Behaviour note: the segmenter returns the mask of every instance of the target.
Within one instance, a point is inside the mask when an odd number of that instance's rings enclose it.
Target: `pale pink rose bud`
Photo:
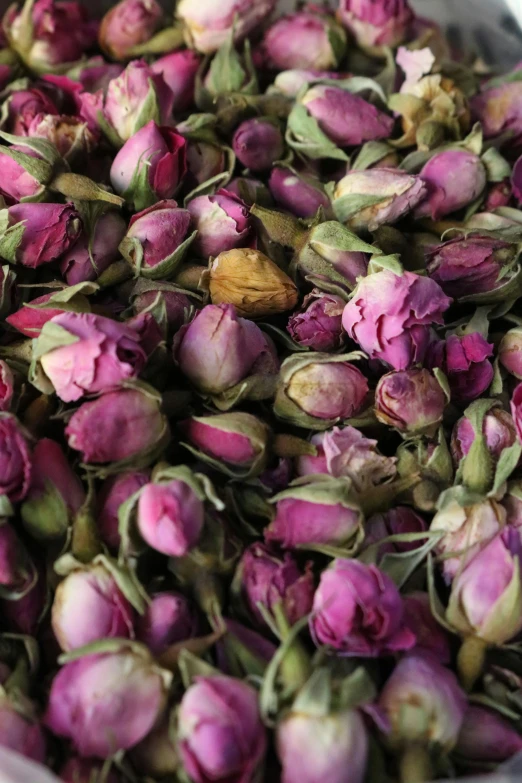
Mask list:
[[[519,328],[514,328],[506,332],[503,337],[498,348],[498,353],[499,361],[505,369],[517,379],[522,379],[522,330]]]
[[[254,4],[248,0],[224,0],[218,5],[212,0],[182,0],[177,5],[176,12],[179,18],[185,23],[188,37],[192,45],[201,53],[210,54],[218,50],[222,44],[226,42],[233,30],[235,41],[241,40],[259,25],[274,9],[276,0],[257,0]]]
[[[191,243],[190,230],[191,216],[189,210],[180,208],[175,200],[164,199],[132,216],[125,236],[120,245],[120,251],[138,274],[155,278],[168,277],[183,258],[182,249]]]
[[[154,34],[160,26],[163,16],[162,7],[154,0],[121,0],[106,13],[101,22],[98,34],[98,39],[100,46],[111,58],[125,60],[131,53],[133,48],[147,42]]]
[[[426,183],[427,191],[427,196],[418,206],[415,213],[417,217],[429,216],[434,220],[439,220],[446,215],[458,211],[478,198],[485,189],[487,177],[486,168],[478,156],[468,150],[446,150],[433,156],[423,168],[418,176]]]
[[[383,46],[388,47],[395,47],[410,37],[415,16],[407,0],[340,0],[339,15],[342,22],[353,35],[360,46],[365,47]]]
[[[181,557],[193,548],[199,539],[204,523],[204,504],[190,486],[182,480],[175,479],[166,483],[157,484],[149,483],[140,492],[137,508],[137,527],[144,541],[155,550],[172,557]]]
[[[198,232],[192,248],[196,253],[205,259],[218,256],[222,252],[238,247],[243,248],[248,246],[252,243],[253,235],[249,211],[247,205],[239,198],[223,188],[215,194],[199,196],[189,202],[187,208],[190,214],[193,228]]]

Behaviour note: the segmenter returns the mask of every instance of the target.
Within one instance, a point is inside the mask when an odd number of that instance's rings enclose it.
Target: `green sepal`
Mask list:
[[[174,252],[152,267],[144,266],[143,261],[144,254],[142,244],[138,238],[128,236],[124,237],[118,248],[121,254],[133,268],[136,275],[153,280],[168,280],[174,276],[188,249],[194,240],[198,232],[194,231],[191,235],[186,238],[174,251]]]
[[[350,159],[347,154],[333,143],[321,130],[316,119],[309,114],[305,106],[296,102],[289,116],[286,135],[286,142],[295,151],[312,159],[332,159],[346,162]]]
[[[486,169],[488,182],[500,182],[511,176],[511,166],[501,154],[493,147],[489,147],[480,158]]]
[[[17,251],[22,240],[25,229],[25,221],[21,221],[10,226],[9,223],[9,214],[7,209],[0,209],[0,256],[11,263],[17,263]]]
[[[68,509],[61,494],[52,481],[46,479],[43,493],[35,499],[27,499],[21,504],[20,513],[24,527],[31,536],[37,540],[46,541],[60,539],[66,535],[70,522]]]
[[[332,204],[334,212],[337,218],[341,223],[345,223],[362,211],[375,205],[383,203],[390,200],[390,196],[367,195],[355,194],[348,194],[333,199]]]
[[[152,79],[148,79],[149,87],[147,94],[138,114],[133,128],[132,135],[133,135],[143,128],[146,124],[152,120],[159,126],[161,123],[161,114],[156,90]]]
[[[394,150],[387,142],[381,141],[369,141],[362,146],[356,158],[352,163],[351,168],[353,170],[365,170],[370,168],[393,152]]]
[[[152,155],[147,158],[144,157],[145,153],[142,154],[135,168],[129,185],[122,195],[128,205],[138,212],[140,212],[156,203],[158,199],[156,194],[152,189],[149,183],[149,165]]]
[[[217,409],[221,411],[227,411],[234,407],[241,402],[246,400],[257,401],[269,399],[273,397],[275,393],[277,382],[277,375],[264,375],[260,374],[250,376],[234,386],[218,394],[208,395]]]

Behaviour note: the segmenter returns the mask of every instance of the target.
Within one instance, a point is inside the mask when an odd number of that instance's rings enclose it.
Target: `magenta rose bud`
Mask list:
[[[482,432],[485,437],[486,446],[494,462],[498,461],[504,449],[508,448],[516,442],[516,431],[512,416],[508,412],[498,408],[492,408],[484,417],[482,424]],[[451,451],[454,463],[456,467],[464,457],[468,454],[476,436],[474,428],[468,417],[464,416],[457,421],[453,429],[451,439]]]
[[[15,378],[11,369],[7,363],[3,360],[0,360],[0,411],[6,412],[10,410],[13,399],[15,383]]]
[[[411,649],[415,643],[415,634],[405,625],[402,599],[394,582],[374,565],[366,565],[356,560],[335,559],[322,574],[314,597],[313,610],[310,620],[310,630],[317,646],[326,645],[331,651],[341,655],[367,657],[377,657]]]
[[[348,147],[360,145],[367,141],[387,138],[391,135],[394,124],[393,119],[362,98],[339,87],[327,85],[317,85],[310,88],[301,99],[301,104],[305,106],[311,116],[315,118],[320,128],[330,140],[341,147]]]
[[[522,331],[519,327],[508,330],[504,335],[498,348],[498,355],[501,365],[512,375],[519,380],[522,379]]]
[[[52,607],[52,626],[54,634],[62,650],[69,651],[106,638],[127,638],[133,636],[133,610],[129,602],[119,588],[113,576],[103,565],[99,564],[72,571],[57,587]]]
[[[178,188],[187,170],[186,140],[180,135],[170,128],[158,126],[152,119],[128,140],[118,152],[111,166],[110,177],[112,185],[117,193],[123,196],[134,205],[135,210],[141,210],[153,205],[159,200],[172,198]],[[143,185],[137,181],[143,168],[147,172],[146,181]]]
[[[196,635],[198,625],[196,616],[190,603],[182,594],[171,591],[158,593],[152,597],[143,614],[137,617],[135,624],[136,637],[139,641],[146,645],[155,656],[159,655],[172,645],[186,640]]]
[[[172,52],[157,60],[149,66],[153,72],[162,75],[165,82],[173,94],[173,113],[188,111],[194,102],[194,97],[196,76],[201,64],[202,59],[197,53],[190,49]]]
[[[339,16],[342,22],[353,35],[360,46],[365,47],[384,46],[393,48],[409,38],[415,17],[408,0],[341,0],[339,10]]]
[[[522,750],[522,737],[512,724],[498,712],[471,703],[466,710],[455,750],[457,757],[468,765],[497,764],[507,760]]]
[[[320,180],[316,179],[282,167],[274,166],[271,172],[268,184],[272,195],[277,205],[283,209],[301,218],[314,217],[320,207],[328,209],[330,205],[330,201],[324,190]]]
[[[467,150],[446,150],[433,156],[422,169],[419,176],[427,186],[427,196],[418,206],[415,213],[417,217],[429,216],[434,220],[439,220],[446,215],[458,211],[477,199],[485,189],[487,176],[485,166],[477,155]]]
[[[106,776],[103,762],[76,757],[72,757],[60,768],[59,777],[65,783],[90,783],[103,773],[105,777],[105,783],[121,783],[121,779],[113,769]]]
[[[8,219],[8,225],[10,230],[21,224],[24,226],[20,243],[2,252],[9,261],[19,263],[26,267],[35,269],[41,265],[58,259],[76,242],[80,235],[82,227],[80,216],[72,204],[30,203],[20,203],[9,207],[7,211]]]
[[[9,413],[2,413],[0,415],[0,495],[6,495],[10,501],[15,502],[23,499],[27,493],[30,485],[32,470],[32,460],[26,435],[16,417]]]
[[[118,247],[126,232],[127,226],[122,216],[115,212],[109,212],[104,214],[97,220],[91,237],[84,231],[76,243],[60,259],[60,270],[66,281],[71,286],[83,282],[96,280],[111,263],[119,258]]]
[[[191,487],[183,481],[175,479],[167,483],[159,484],[148,483],[140,492],[137,509],[137,527],[144,541],[155,550],[172,557],[181,557],[191,550],[198,541],[203,527],[204,519],[204,505]]]
[[[204,54],[210,54],[217,51],[227,40],[233,30],[235,42],[241,40],[259,25],[274,9],[276,0],[258,0],[254,4],[248,0],[224,0],[218,5],[212,0],[182,0],[178,4],[176,10],[177,15],[184,23],[186,27],[186,33],[193,47]]]
[[[43,91],[36,88],[32,88],[25,90],[17,90],[11,94],[8,100],[8,107],[7,130],[17,136],[27,136],[29,127],[36,115],[43,114],[59,114],[58,108],[47,94]]]
[[[168,437],[168,426],[165,418],[162,414],[158,395],[150,389],[139,389],[127,388],[106,393],[92,401],[83,403],[73,414],[65,430],[65,434],[70,447],[80,452],[84,461],[95,464],[121,461],[155,452]]]
[[[234,305],[208,305],[201,310],[190,324],[180,330],[176,336],[174,347],[174,356],[181,370],[198,390],[205,393],[220,393],[234,386],[256,371],[256,367],[271,359],[274,365],[272,348],[258,326],[246,319],[237,317]]]
[[[161,716],[165,708],[172,675],[168,672],[158,667],[145,649],[126,648],[123,643],[119,651],[115,643],[115,652],[93,653],[65,664],[52,681],[45,719],[46,726],[56,735],[71,740],[73,746],[80,756],[104,759],[119,751],[131,749],[148,734]],[[141,707],[136,710],[136,703]]]
[[[33,706],[20,694],[16,704],[4,694],[0,700],[0,747],[5,748],[39,764],[46,764],[46,739],[40,721],[35,717]]]
[[[424,359],[430,339],[430,325],[443,323],[443,314],[451,302],[434,280],[408,272],[398,275],[386,269],[361,279],[350,302],[346,305],[343,315],[343,326],[348,333],[372,359],[380,359],[396,370],[404,370]]]
[[[261,46],[264,64],[269,68],[280,71],[292,69],[306,69],[327,70],[336,68],[344,53],[346,42],[346,33],[327,13],[315,13],[306,10],[285,16],[273,23],[264,36]]]
[[[475,118],[480,121],[485,138],[492,138],[510,130],[516,138],[522,131],[522,83],[518,81],[504,83],[498,86],[487,89],[472,98],[470,102],[470,107]]]
[[[232,141],[232,147],[239,161],[244,167],[256,172],[270,169],[274,162],[283,157],[284,149],[284,141],[279,127],[268,119],[262,119],[253,118],[244,121],[235,131]]]
[[[376,387],[374,408],[376,417],[382,422],[397,429],[402,433],[415,434],[435,432],[442,419],[445,406],[448,401],[445,393],[436,377],[427,369],[412,369],[389,373],[381,377]]]
[[[407,506],[398,506],[386,512],[374,514],[365,521],[365,536],[364,543],[365,547],[375,544],[391,536],[400,534],[421,533],[427,530],[427,525],[424,519]],[[411,541],[384,542],[378,551],[379,558],[388,552],[406,552],[414,550],[423,544],[425,540],[419,537],[417,540]]]
[[[292,339],[301,345],[309,347],[314,351],[323,352],[333,351],[341,347],[343,342],[342,315],[346,302],[341,297],[315,289],[303,299],[302,309],[291,316],[286,327]]]
[[[232,677],[216,675],[196,678],[195,683],[190,686],[181,700],[178,716],[178,745],[182,763],[187,774],[194,783],[213,783],[217,781],[252,781],[263,759],[267,744],[266,733],[260,717],[257,691],[247,683]]]
[[[314,580],[311,561],[307,563],[303,573],[291,554],[287,552],[282,556],[278,556],[263,543],[254,543],[247,548],[239,563],[235,578],[237,589],[250,614],[260,627],[267,627],[259,607],[259,603],[271,614],[276,604],[281,603],[286,618],[291,626],[309,613],[312,607],[314,591]]]
[[[115,551],[119,548],[120,541],[118,511],[121,505],[149,482],[149,473],[142,471],[134,471],[107,478],[103,484],[97,498],[97,520],[100,537],[110,550]]]
[[[429,276],[439,284],[445,293],[457,299],[483,293],[492,292],[506,284],[506,273],[510,270],[516,255],[515,246],[492,237],[473,235],[466,237],[458,237],[431,248],[426,254],[426,266]]]
[[[248,207],[241,199],[226,190],[220,190],[214,195],[197,197],[188,203],[187,208],[190,215],[193,228],[198,232],[192,248],[197,254],[206,259],[210,256],[217,257],[221,252],[237,248],[243,248],[251,245],[253,234]]]
[[[451,654],[450,637],[448,633],[437,621],[432,614],[429,594],[424,592],[414,592],[403,595],[404,609],[404,617],[405,623],[416,636],[416,642],[412,652],[419,653],[430,653],[436,660],[445,665],[449,664],[451,660]]]
[[[112,59],[123,60],[131,56],[133,48],[145,43],[151,38],[160,26],[163,16],[162,7],[154,0],[121,0],[106,13],[101,21],[98,37],[100,46]]]
[[[437,366],[443,370],[448,380],[452,399],[457,402],[468,402],[479,397],[484,394],[492,382],[494,373],[493,366],[489,359],[493,354],[493,346],[479,332],[461,336],[449,335],[445,342],[436,344],[428,351],[428,365]]]

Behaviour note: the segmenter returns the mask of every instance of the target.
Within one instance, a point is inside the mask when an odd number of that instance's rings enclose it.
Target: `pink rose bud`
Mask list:
[[[26,90],[18,90],[12,93],[8,100],[8,107],[7,130],[11,133],[18,136],[27,136],[29,127],[35,116],[42,114],[59,114],[58,108],[47,94],[47,93],[36,88],[30,88]]]
[[[165,483],[147,484],[140,492],[137,508],[137,527],[144,541],[155,550],[172,557],[181,557],[191,550],[198,541],[203,528],[204,518],[204,503],[189,484],[181,480],[175,479]]]
[[[241,40],[257,27],[274,9],[276,0],[257,0],[256,4],[247,0],[224,0],[218,5],[212,0],[182,0],[178,4],[176,10],[177,16],[185,23],[187,34],[193,47],[205,54],[210,54],[217,51],[228,39],[233,30],[235,42]]]
[[[451,660],[451,654],[450,637],[448,633],[437,621],[432,614],[429,593],[421,592],[414,592],[403,595],[404,609],[404,617],[405,623],[416,636],[416,643],[412,651],[416,653],[429,653],[438,661],[447,666]]]
[[[493,367],[489,359],[493,354],[493,347],[479,332],[461,336],[449,335],[445,341],[431,346],[428,352],[427,362],[429,366],[436,366],[441,368],[447,377],[451,393],[452,400],[459,402],[468,402],[479,397],[484,394],[492,382],[494,373]]]
[[[436,246],[426,253],[426,266],[429,276],[439,284],[445,293],[457,299],[467,296],[495,291],[506,283],[506,272],[510,271],[517,252],[515,246],[495,238],[471,234],[466,237],[458,237]]]
[[[314,434],[311,439],[311,443],[317,450],[317,456],[301,456],[296,461],[296,473],[301,476],[312,474],[327,473],[337,478],[345,476],[351,479],[356,490],[361,493],[370,492],[373,488],[396,475],[395,458],[383,456],[377,449],[377,440],[369,439],[354,427],[348,426],[342,428],[336,427],[323,433]]]
[[[69,739],[80,756],[105,759],[121,750],[129,750],[147,735],[161,716],[165,708],[172,675],[156,665],[145,649],[126,648],[123,643],[120,651],[116,646],[114,652],[92,653],[65,664],[52,681],[45,719],[46,725],[55,735]],[[136,703],[141,707],[136,710]]]
[[[132,49],[147,42],[160,27],[163,16],[162,7],[154,0],[121,0],[106,13],[101,22],[98,34],[98,39],[101,49],[113,59],[123,60],[132,55]]]
[[[446,395],[438,380],[428,369],[412,369],[389,373],[381,377],[376,387],[374,408],[376,417],[382,422],[397,429],[402,433],[414,434],[427,433],[434,433],[442,419],[444,410],[448,401]]]
[[[10,524],[3,521],[0,525],[0,591],[3,598],[9,598],[15,600],[30,587],[35,577],[35,568],[25,547]]]
[[[136,377],[144,367],[147,357],[141,345],[138,333],[126,325],[92,313],[64,312],[45,324],[33,348],[33,361],[37,361],[46,381],[51,384],[59,398],[66,402],[79,400],[86,394],[108,391],[127,379]]]
[[[395,47],[409,38],[415,17],[408,0],[340,0],[339,15],[342,22],[353,35],[360,46],[365,47],[383,46],[388,47]]]
[[[69,446],[81,453],[83,461],[96,464],[122,461],[157,453],[168,437],[168,425],[161,411],[159,396],[151,388],[126,388],[103,394],[95,400],[83,403],[72,416],[65,430]]]
[[[173,107],[173,113],[184,112],[190,109],[194,102],[196,75],[201,65],[202,59],[197,53],[190,49],[172,52],[160,58],[151,64],[151,69],[154,73],[162,75],[165,82],[170,89],[174,96]]]
[[[456,756],[468,766],[487,764],[498,764],[510,758],[522,750],[522,737],[512,724],[498,712],[470,703],[465,713],[455,750]]]
[[[196,677],[195,683],[190,686],[181,700],[178,716],[178,745],[182,763],[187,774],[194,783],[209,783],[216,781],[234,780],[247,782],[253,780],[265,754],[267,744],[266,733],[260,717],[257,692],[248,684],[232,677],[216,676]],[[182,0],[181,6],[187,3]]]
[[[151,312],[161,325],[166,325],[168,334],[171,336],[177,332],[189,318],[193,305],[187,294],[172,285],[169,289],[169,284],[160,281],[154,282],[146,281],[143,277],[137,285],[145,286],[138,292],[137,286],[131,295],[133,309],[136,314],[146,311]]]
[[[35,718],[33,706],[23,698],[21,694],[16,699],[16,703],[3,694],[0,700],[0,747],[9,749],[39,764],[46,764],[46,740],[39,720]]]
[[[350,171],[336,184],[332,202],[334,211],[339,220],[357,232],[376,230],[381,225],[393,224],[413,209],[426,195],[426,187],[421,179],[397,168],[376,168],[372,169]],[[375,203],[365,206],[368,201],[373,199]],[[356,206],[358,200],[361,206]]]
[[[22,145],[13,145],[9,148],[0,146],[0,160],[2,168],[2,182],[0,186],[1,195],[6,199],[9,204],[23,200],[38,200],[45,192],[47,181],[46,173],[50,178],[52,171],[52,167],[44,161],[38,153]],[[10,157],[7,150],[23,155],[40,162],[41,172],[29,173],[30,160],[25,164]]]
[[[415,634],[405,625],[403,603],[397,587],[386,574],[373,565],[366,565],[356,560],[335,559],[322,574],[314,597],[313,610],[310,620],[310,629],[316,645],[325,645],[332,651],[342,655],[366,657],[377,657],[411,649],[415,643]]]
[[[5,412],[10,410],[12,405],[15,383],[15,377],[9,365],[4,360],[0,360],[0,410]]]
[[[220,393],[236,385],[255,372],[257,368],[269,362],[277,373],[273,349],[258,326],[251,321],[237,316],[234,305],[208,305],[201,310],[190,324],[180,330],[176,336],[174,347],[175,358],[182,372],[199,391],[207,393]]]
[[[289,549],[308,544],[326,544],[336,546],[343,546],[351,540],[360,528],[362,516],[358,503],[354,497],[351,483],[345,479],[334,479],[326,475],[323,481],[313,482],[292,486],[276,495],[269,501],[275,505],[275,516],[270,524],[265,530],[265,541],[278,543],[284,548]]]
[[[330,201],[324,190],[320,180],[282,167],[274,166],[271,172],[269,180],[270,191],[277,205],[283,209],[301,218],[314,217],[320,207],[328,209],[330,205]]]
[[[500,135],[506,131],[511,131],[516,138],[522,131],[522,84],[519,80],[511,82],[507,81],[499,86],[486,89],[471,99],[470,104],[473,116],[481,123],[485,138],[492,138]]]
[[[25,304],[18,310],[7,317],[5,321],[22,334],[28,337],[34,338],[38,336],[45,323],[54,317],[61,314],[66,311],[58,307],[37,307],[37,305],[43,305],[53,296],[53,292],[36,298]]]
[[[192,248],[197,254],[206,259],[210,256],[217,257],[221,252],[237,248],[243,248],[248,246],[252,243],[253,235],[248,207],[241,199],[226,190],[222,189],[214,195],[197,197],[188,203],[187,208],[190,214],[193,228],[198,232]]]
[[[454,674],[430,656],[414,654],[410,654],[399,661],[381,693],[378,704],[385,712],[391,724],[391,730],[386,739],[393,749],[402,749],[414,743],[422,745],[435,745],[448,752],[455,746],[460,732],[467,703],[465,695],[461,689]]]
[[[372,359],[380,359],[396,370],[404,370],[424,359],[430,339],[430,325],[443,323],[443,314],[451,302],[434,280],[408,272],[398,275],[386,269],[361,279],[350,302],[346,305],[343,315],[343,326],[348,333]]]
[[[103,565],[99,564],[72,571],[57,587],[52,607],[52,628],[61,649],[67,652],[106,638],[127,638],[133,636],[133,610],[129,602],[119,588],[113,576]]]
[[[427,525],[424,519],[407,506],[398,506],[386,512],[374,514],[366,520],[364,546],[367,547],[397,534],[421,533],[427,530]],[[419,537],[417,540],[407,541],[384,542],[378,551],[379,560],[387,552],[408,552],[414,550],[423,544],[426,540]]]
[[[28,129],[28,137],[46,139],[55,146],[60,156],[68,161],[92,153],[98,144],[99,136],[96,126],[90,127],[88,122],[81,117],[61,115],[39,114],[33,120]]]
[[[9,207],[7,211],[9,231],[16,226],[23,225],[20,244],[16,247],[11,241],[9,249],[5,245],[8,240],[0,234],[0,242],[2,246],[2,254],[5,258],[13,263],[17,262],[29,268],[36,268],[43,264],[59,259],[76,241],[80,235],[82,227],[80,216],[72,204],[30,203],[20,203]]]
[[[320,128],[332,142],[341,147],[348,147],[360,145],[367,141],[387,138],[391,135],[394,124],[393,119],[362,98],[339,87],[327,85],[317,85],[310,88],[301,99],[301,104],[305,106],[311,116],[317,120]]]
[[[97,498],[97,520],[100,537],[110,550],[117,551],[120,545],[119,522],[118,515],[119,507],[149,481],[149,473],[142,471],[134,471],[110,477],[104,481]]]
[[[336,68],[344,54],[346,46],[346,33],[327,13],[315,13],[307,10],[285,16],[273,23],[265,34],[261,45],[264,64],[271,69],[282,71],[289,69],[308,69],[326,70]]]
[[[522,379],[522,329],[517,327],[509,330],[504,335],[498,348],[498,355],[501,365],[512,375],[519,380]]]
[[[504,449],[508,448],[516,442],[516,432],[512,416],[508,412],[498,408],[494,408],[485,415],[482,425],[482,432],[485,437],[486,446],[494,462],[498,461]],[[456,468],[464,457],[468,454],[476,436],[474,428],[468,417],[464,416],[458,420],[453,429],[451,440],[451,452]]]
[[[243,554],[236,571],[235,582],[238,591],[251,616],[259,627],[267,627],[259,607],[260,603],[268,613],[272,613],[274,606],[280,602],[286,618],[291,626],[311,611],[314,592],[314,580],[311,561],[307,563],[303,573],[291,553],[286,552],[282,557],[278,556],[265,545],[261,543],[254,543],[249,546]]]
[[[301,309],[293,314],[288,321],[287,330],[292,338],[300,345],[310,347],[313,351],[324,352],[334,351],[342,346],[343,342],[342,315],[346,302],[341,297],[318,290],[314,290],[304,298]]]
[[[95,780],[104,775],[104,783],[121,783],[121,780],[115,771],[111,770],[106,774],[104,763],[88,759],[73,757],[68,760],[61,768],[59,773],[60,779],[66,783],[91,783]]]
[[[434,220],[439,220],[446,215],[461,209],[477,199],[485,189],[487,176],[485,167],[480,158],[470,151],[451,149],[435,154],[425,165],[420,172],[419,176],[427,186],[427,196],[417,208],[415,213],[417,217],[429,216]]]
[[[284,149],[284,141],[279,127],[270,120],[253,118],[244,121],[235,131],[232,141],[232,147],[239,161],[244,167],[256,172],[270,169],[274,162],[283,157]]]
[[[137,639],[148,647],[154,655],[158,656],[170,646],[188,639],[196,635],[198,625],[196,616],[193,608],[185,596],[179,593],[168,591],[158,593],[152,597],[143,614],[137,618],[135,625]]]
[[[135,210],[142,210],[154,204],[159,200],[172,198],[186,172],[186,142],[183,137],[170,128],[158,126],[152,119],[128,140],[118,152],[111,166],[110,177],[112,185],[117,193],[124,196],[133,206]],[[147,173],[145,184],[139,184],[139,174],[144,168]]]
[[[25,526],[30,532],[32,536],[38,539],[59,538],[65,534],[74,515],[79,511],[85,500],[85,492],[81,481],[72,469],[66,456],[58,443],[48,438],[41,438],[35,446],[32,455],[32,470],[31,483],[25,500],[21,508],[21,515]]]
[[[82,282],[96,280],[111,263],[120,257],[118,247],[126,232],[127,226],[122,216],[115,212],[107,212],[96,221],[91,237],[84,231],[74,246],[61,257],[60,266],[61,272],[68,284],[72,286]]]
[[[17,418],[13,414],[1,412],[0,417],[0,495],[6,495],[10,501],[15,502],[23,499],[27,493],[30,485],[32,469],[32,461],[26,434],[23,430]]]
[[[484,206],[484,211],[491,212],[499,208],[507,206],[510,204],[513,194],[521,201],[522,192],[519,187],[517,188],[515,181],[517,177],[517,171],[522,173],[520,168],[515,163],[513,178],[513,190],[510,180],[506,179],[500,182],[493,183],[488,186],[487,194]]]

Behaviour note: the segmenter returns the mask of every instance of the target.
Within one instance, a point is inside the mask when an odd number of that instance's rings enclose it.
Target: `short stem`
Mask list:
[[[85,176],[68,172],[63,172],[56,175],[49,186],[50,189],[60,193],[70,199],[75,199],[89,201],[104,201],[119,207],[123,206],[124,199],[116,195],[105,190],[92,180]]]
[[[105,288],[120,284],[132,277],[132,269],[126,261],[122,259],[113,263],[107,268],[103,272],[96,281],[101,288]]]
[[[424,783],[433,779],[433,770],[430,757],[426,747],[419,744],[411,744],[406,748],[401,757],[400,762],[400,779],[401,783]]]
[[[187,264],[182,266],[175,276],[173,282],[180,287],[190,291],[198,292],[200,290],[199,286],[203,274],[207,271],[207,267],[194,264]]]
[[[488,645],[484,640],[474,636],[471,636],[464,639],[460,648],[457,659],[457,667],[461,682],[466,691],[471,691],[475,683],[482,673],[483,669]]]

